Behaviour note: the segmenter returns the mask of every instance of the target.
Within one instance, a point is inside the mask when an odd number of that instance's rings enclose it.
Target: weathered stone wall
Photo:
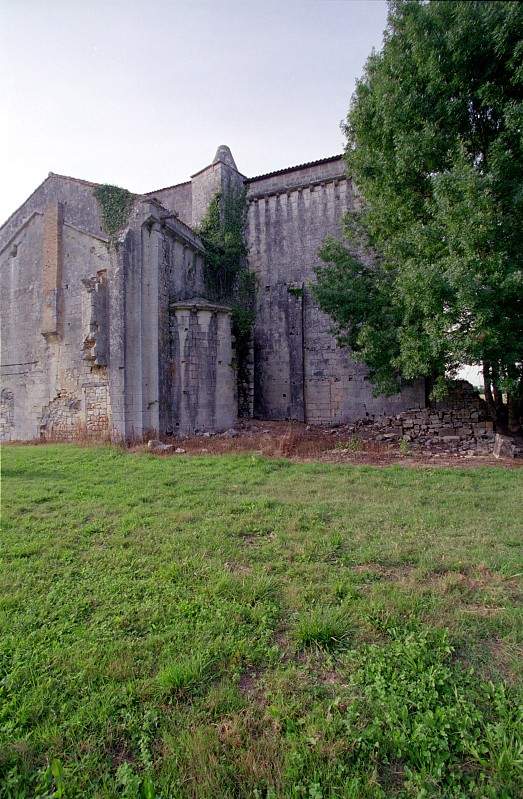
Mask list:
[[[0,440],[10,440],[14,425],[14,393],[10,389],[4,388],[0,392]]]
[[[122,338],[123,355],[119,374],[123,381],[124,404],[116,426],[120,436],[128,440],[140,440],[144,437],[167,435],[194,430],[222,430],[234,424],[237,412],[235,402],[230,401],[230,391],[234,392],[234,384],[228,385],[225,378],[232,373],[232,346],[229,315],[225,324],[219,312],[216,320],[202,308],[193,313],[186,310],[191,322],[187,356],[179,346],[180,332],[173,320],[173,303],[192,302],[204,293],[202,245],[195,233],[178,219],[172,217],[153,199],[142,198],[135,206],[115,260],[114,274],[121,274],[122,291],[125,297],[123,305]],[[112,362],[112,374],[116,372],[115,355]]]
[[[254,413],[262,418],[306,420],[310,422],[330,422],[349,421],[379,412],[393,413],[412,406],[424,406],[424,387],[421,382],[406,386],[396,397],[374,398],[365,367],[353,362],[346,350],[340,349],[330,333],[331,321],[317,306],[308,287],[315,277],[314,268],[320,263],[317,253],[327,233],[340,238],[342,215],[356,201],[351,182],[345,175],[344,163],[341,157],[253,179],[247,181],[249,206],[248,217],[249,264],[256,274],[258,283],[254,346]]]
[[[175,211],[181,221],[190,226],[192,225],[192,184],[190,180],[183,183],[150,192],[144,196],[157,199],[165,208]]]
[[[9,416],[9,423],[3,425],[2,440],[30,439],[39,436],[39,421],[43,408],[50,400],[45,372],[47,353],[47,344],[40,331],[43,299],[42,261],[43,212],[33,213],[25,224],[20,228],[18,236],[5,245],[0,253],[0,313],[1,335],[1,376],[3,405],[9,406],[3,414]]]
[[[191,312],[182,350],[179,323],[173,324],[173,303],[205,296],[202,245],[195,231],[216,193],[245,187],[248,195],[248,226],[249,264],[258,279],[253,351],[240,385],[241,412],[274,419],[304,419],[311,422],[343,422],[425,405],[422,382],[406,387],[393,398],[374,398],[364,368],[338,347],[330,332],[330,321],[316,306],[309,288],[318,261],[317,252],[327,234],[339,236],[342,215],[357,200],[340,156],[250,179],[240,174],[228,148],[221,146],[211,164],[193,175],[191,181],[136,197],[127,227],[112,245],[104,234],[93,183],[51,174],[0,229],[0,281],[2,312],[2,390],[0,410],[0,435],[6,439],[109,434],[114,438],[135,439],[148,435],[170,434],[179,429],[222,429],[235,423],[238,396],[231,406],[230,374],[234,370],[229,315],[201,309]],[[179,391],[193,393],[201,407],[195,412],[194,397],[184,405]]]
[[[189,434],[203,432],[220,432],[235,425],[237,417],[236,379],[231,332],[231,315],[228,309],[200,300],[174,303],[171,308],[172,374],[172,424],[174,434]]]
[[[126,229],[112,246],[101,232],[101,222],[94,184],[51,175],[0,230],[0,281],[2,308],[2,391],[0,407],[0,436],[5,440],[94,436],[131,440],[147,435],[172,434],[178,429],[221,430],[233,425],[237,417],[230,313],[197,310],[197,332],[189,359],[193,364],[201,358],[197,381],[189,381],[183,390],[198,388],[188,404],[201,403],[195,416],[176,418],[176,375],[182,368],[179,355],[176,363],[171,321],[173,303],[204,295],[202,244],[192,229],[153,197],[136,197]],[[219,189],[235,168],[218,160],[201,179],[202,197],[213,189],[216,175]]]
[[[238,414],[240,417],[245,419],[252,418],[254,414],[254,344],[252,334],[244,349],[247,354],[243,356],[241,364],[239,354],[237,351],[237,368]]]
[[[84,197],[85,192],[93,189],[80,184],[79,203],[74,203],[69,181],[65,180],[64,202],[53,200],[44,205],[50,192],[43,192],[33,194],[29,207],[18,212],[19,228],[14,233],[10,225],[2,230],[3,247],[0,253],[1,316],[2,320],[1,374],[4,397],[10,396],[8,422],[1,425],[0,434],[4,440],[43,438],[74,438],[78,436],[108,434],[111,405],[107,397],[107,359],[100,360],[100,351],[92,357],[92,349],[107,336],[108,320],[107,310],[98,304],[96,321],[87,317],[88,302],[86,284],[103,280],[109,265],[107,241],[77,228],[68,219],[78,219],[78,208],[90,208]],[[58,178],[48,179],[56,198]],[[93,392],[99,395],[94,406],[91,399]]]
[[[97,184],[51,173],[30,196],[6,221],[0,229],[0,251],[7,245],[13,236],[17,236],[21,227],[29,220],[35,211],[43,213],[46,208],[60,202],[63,209],[63,214],[65,222],[93,235],[104,238],[105,234],[103,230],[99,207],[93,191]]]
[[[224,194],[231,190],[237,191],[243,189],[245,178],[237,170],[229,149],[225,147],[220,147],[212,164],[193,175],[191,179],[192,193],[192,219],[191,224],[193,228],[198,228],[207,212],[210,203],[217,193]]]

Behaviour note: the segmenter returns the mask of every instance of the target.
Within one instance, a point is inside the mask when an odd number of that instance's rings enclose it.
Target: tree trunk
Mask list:
[[[508,418],[508,410],[503,401],[503,395],[499,387],[499,370],[497,364],[492,364],[491,372],[492,376],[492,387],[493,399],[496,410],[496,420],[498,425],[505,429],[507,428]]]
[[[507,427],[509,433],[520,434],[523,432],[520,419],[521,417],[521,401],[520,397],[512,393],[508,393],[507,398],[508,418]]]
[[[425,407],[430,407],[431,403],[431,395],[434,384],[434,375],[429,375],[431,376],[426,377],[424,382],[425,392]]]
[[[491,384],[490,363],[484,360],[483,365],[483,376],[485,399],[490,417],[493,422],[497,422],[496,404],[492,393]]]

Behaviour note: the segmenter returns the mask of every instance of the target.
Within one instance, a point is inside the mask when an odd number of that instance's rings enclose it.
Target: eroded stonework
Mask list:
[[[194,174],[189,181],[134,197],[127,225],[114,240],[105,235],[94,183],[51,174],[0,229],[1,353],[2,390],[0,409],[1,440],[95,437],[122,440],[225,430],[233,426],[239,412],[270,419],[293,419],[314,422],[343,422],[425,406],[423,383],[406,385],[396,397],[375,399],[364,368],[354,363],[347,351],[339,348],[330,333],[330,322],[316,306],[310,290],[320,246],[327,233],[339,237],[342,214],[357,201],[341,155],[249,179],[239,172],[229,149],[221,145],[212,163]],[[256,319],[248,362],[242,365],[239,386],[230,310],[207,301],[203,274],[204,248],[196,230],[216,194],[245,188],[248,205],[247,241],[249,266],[256,276]]]

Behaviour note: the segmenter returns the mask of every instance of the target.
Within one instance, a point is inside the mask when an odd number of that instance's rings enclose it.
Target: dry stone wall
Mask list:
[[[382,416],[360,420],[354,428],[355,431],[364,431],[378,441],[389,443],[396,443],[403,441],[413,448],[429,452],[489,453],[493,451],[495,435],[492,422],[488,420],[486,404],[472,386],[465,381],[459,381],[454,386],[445,401],[437,402],[427,408],[414,408],[392,416]]]

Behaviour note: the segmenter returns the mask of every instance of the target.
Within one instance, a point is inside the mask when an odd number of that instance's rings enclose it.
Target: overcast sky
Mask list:
[[[148,3],[141,0],[0,0],[0,63],[3,121],[0,131],[0,224],[51,171],[122,186],[138,193],[189,179],[191,174],[210,163],[219,144],[229,144],[240,171],[249,176],[341,152],[344,140],[339,125],[346,113],[355,83],[372,48],[380,48],[386,19],[386,3],[373,0],[164,0]]]

